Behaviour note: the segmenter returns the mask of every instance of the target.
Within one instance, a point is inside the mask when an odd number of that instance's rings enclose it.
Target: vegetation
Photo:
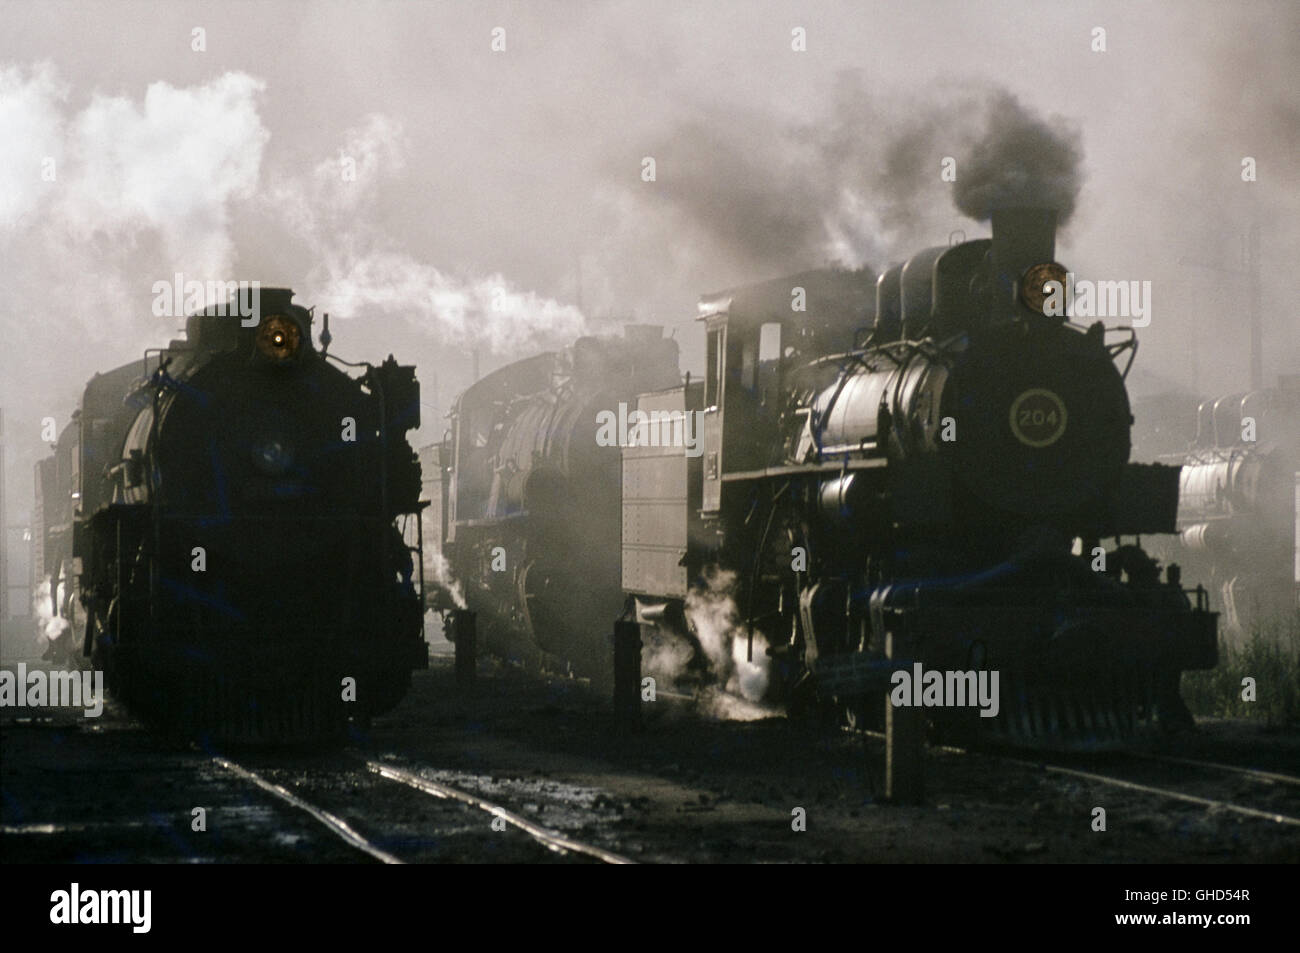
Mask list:
[[[1221,636],[1219,648],[1219,665],[1213,670],[1184,673],[1181,693],[1195,715],[1253,719],[1272,727],[1300,724],[1300,611],[1288,617],[1278,617],[1256,624],[1244,637],[1229,644]],[[1243,700],[1243,681],[1246,677],[1255,679],[1255,701]]]

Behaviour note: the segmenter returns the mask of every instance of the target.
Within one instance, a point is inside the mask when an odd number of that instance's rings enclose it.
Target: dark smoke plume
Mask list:
[[[822,115],[787,125],[754,111],[705,107],[658,134],[654,151],[662,160],[662,181],[656,188],[639,190],[647,216],[666,215],[665,229],[675,243],[699,242],[699,253],[733,262],[739,277],[766,275],[832,262],[877,265],[948,235],[954,225],[953,200],[962,213],[982,222],[995,207],[1006,205],[1050,206],[1064,225],[1075,206],[1080,187],[1081,148],[1077,131],[1031,113],[1007,90],[980,84],[933,89],[924,97],[884,98],[855,73],[840,74]],[[957,179],[951,186],[940,179],[941,162],[950,157],[957,159]]]
[[[1073,212],[1081,184],[1079,168],[1082,156],[1078,133],[1072,130],[1057,130],[1022,107],[1016,97],[1006,92],[998,92],[991,95],[985,107],[985,128],[981,136],[969,146],[967,159],[959,165],[953,194],[956,205],[966,215],[980,221],[987,220],[994,209],[1009,207],[1044,207],[1057,209],[1059,223],[1064,224]]]

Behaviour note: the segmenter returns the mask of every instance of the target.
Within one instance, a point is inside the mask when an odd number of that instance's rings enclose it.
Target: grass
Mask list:
[[[1185,672],[1182,681],[1182,695],[1194,715],[1252,719],[1270,727],[1277,727],[1300,724],[1300,610],[1289,616],[1277,617],[1257,623],[1236,646],[1230,646],[1220,639],[1218,665],[1214,670]],[[1243,678],[1255,678],[1255,701],[1243,701]]]

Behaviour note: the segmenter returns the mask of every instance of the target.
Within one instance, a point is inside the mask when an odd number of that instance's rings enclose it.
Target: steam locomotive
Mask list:
[[[636,398],[635,434],[624,445],[620,480],[611,457],[592,458],[599,413],[617,407],[618,390],[571,392],[547,384],[555,362],[550,356],[503,369],[465,393],[442,453],[449,515],[443,537],[470,608],[481,608],[493,592],[501,612],[537,623],[536,605],[545,604],[550,647],[568,657],[604,658],[617,599],[580,600],[567,587],[606,586],[620,548],[621,590],[648,640],[667,634],[701,647],[689,610],[693,592],[725,572],[747,656],[766,644],[771,666],[767,695],[794,708],[831,707],[854,719],[869,715],[897,672],[916,664],[936,672],[1000,673],[1000,711],[990,719],[967,707],[935,707],[931,720],[946,733],[989,733],[1013,743],[1088,748],[1124,741],[1149,720],[1182,725],[1190,719],[1179,694],[1180,672],[1216,665],[1217,620],[1202,589],[1184,591],[1178,565],[1161,566],[1139,546],[1139,535],[1176,532],[1179,467],[1129,463],[1131,412],[1118,358],[1132,363],[1134,332],[1071,324],[1047,292],[1067,274],[1055,260],[1055,212],[1011,207],[992,213],[992,237],[924,250],[881,274],[827,268],[703,297],[698,313],[707,339],[704,380],[653,384]],[[511,517],[528,540],[529,568],[494,578],[483,554],[461,557],[476,531],[500,534]],[[696,424],[697,452],[648,432],[655,419]],[[670,376],[646,345],[636,351],[644,374],[617,375],[629,385]],[[538,466],[555,455],[555,424],[562,419],[567,471]],[[545,586],[530,579],[542,564]],[[589,509],[599,520],[576,522]]]
[[[1300,378],[1283,376],[1277,387],[1236,393],[1170,408],[1163,418],[1175,446],[1149,446],[1161,461],[1182,465],[1177,535],[1157,540],[1152,548],[1167,559],[1176,559],[1208,584],[1212,606],[1221,612],[1224,632],[1235,641],[1269,621],[1295,612],[1300,591],[1300,566],[1297,562],[1297,541],[1300,537],[1296,503],[1300,496]]]
[[[110,691],[147,722],[171,732],[218,742],[315,742],[340,738],[349,716],[366,717],[392,708],[407,690],[411,671],[428,665],[422,627],[418,525],[420,470],[405,434],[419,425],[419,391],[413,368],[389,359],[351,374],[331,364],[327,315],[319,351],[312,343],[313,313],[293,302],[290,289],[261,289],[257,320],[246,320],[233,300],[187,317],[185,338],[89,380],[72,424],[62,432],[53,456],[37,465],[38,510],[44,517],[39,568],[51,578],[51,613],[67,622],[65,633],[104,673]]]
[[[620,445],[596,441],[592,421],[602,409],[635,400],[639,393],[679,384],[677,342],[663,339],[657,326],[629,326],[624,339],[581,338],[566,350],[543,353],[496,370],[467,389],[452,405],[449,439],[439,451],[439,478],[430,482],[424,537],[436,543],[428,549],[427,579],[464,581],[464,595],[443,586],[434,604],[445,611],[466,600],[478,613],[477,635],[491,653],[536,667],[549,658],[601,683],[612,677],[610,654],[600,650],[602,632],[620,611],[625,598],[620,585]]]

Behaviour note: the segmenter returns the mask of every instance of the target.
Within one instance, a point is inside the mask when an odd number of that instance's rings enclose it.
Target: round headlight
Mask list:
[[[263,318],[257,332],[257,347],[262,354],[277,363],[287,362],[296,356],[299,349],[301,336],[297,323],[287,317],[279,314],[272,314]]]
[[[1020,287],[1021,298],[1026,306],[1036,313],[1064,319],[1066,315],[1068,287],[1067,283],[1068,275],[1064,266],[1056,262],[1047,262],[1034,265],[1027,269],[1021,278]],[[1049,282],[1056,282],[1054,287],[1048,288]]]

